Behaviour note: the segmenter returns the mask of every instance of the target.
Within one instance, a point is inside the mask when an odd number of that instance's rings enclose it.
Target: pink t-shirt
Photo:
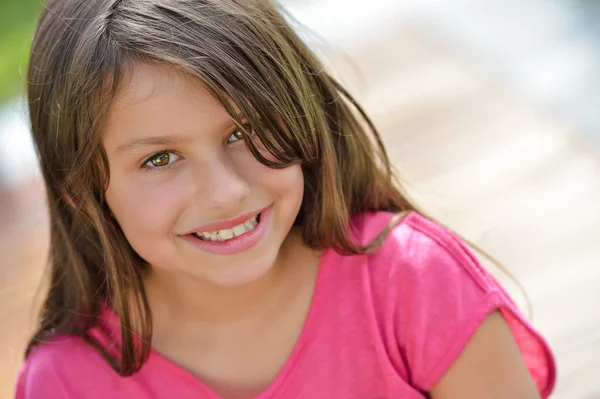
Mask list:
[[[310,310],[301,336],[287,362],[270,386],[256,398],[357,399],[423,399],[453,363],[485,317],[496,308],[501,310],[512,330],[533,378],[542,396],[547,398],[555,383],[555,365],[551,352],[544,340],[521,315],[506,293],[458,238],[432,221],[413,213],[395,227],[381,249],[375,254],[359,256],[343,256],[331,250],[323,255]],[[78,337],[64,336],[37,348],[29,357],[21,370],[16,390],[17,399],[90,398],[134,399],[139,398],[220,399],[208,386],[181,367],[154,351],[139,372],[130,377],[120,377],[94,349]],[[391,218],[392,214],[380,212],[357,217],[357,233],[363,243],[378,235]],[[101,321],[110,324],[119,323],[108,310]]]

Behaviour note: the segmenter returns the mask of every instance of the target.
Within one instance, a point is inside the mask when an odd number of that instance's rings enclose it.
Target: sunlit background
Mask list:
[[[559,377],[554,399],[600,399],[600,0],[283,0],[303,36],[366,107],[381,130],[390,153],[410,192],[430,213],[498,258],[519,280],[533,304],[532,321],[548,339],[558,359]],[[34,149],[29,138],[22,89],[29,45],[37,14],[41,6],[39,0],[2,0],[0,7],[0,227],[0,397],[11,397],[14,380],[35,315],[33,303],[45,260],[47,245],[47,219]],[[509,278],[492,269],[526,312],[526,300]]]

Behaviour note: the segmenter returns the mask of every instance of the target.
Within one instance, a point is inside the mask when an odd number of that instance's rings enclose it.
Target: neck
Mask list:
[[[146,280],[145,284],[152,311],[155,318],[167,315],[171,321],[180,320],[205,324],[226,324],[238,321],[261,310],[275,297],[283,279],[284,273],[280,265],[276,265],[266,275],[255,281],[241,286],[231,287],[222,287],[185,276],[180,276],[153,270]]]
[[[295,267],[289,263],[287,259],[293,259],[300,239],[292,237],[285,242],[275,263],[266,274],[259,279],[245,285],[232,287],[217,286],[202,280],[185,275],[180,275],[159,270],[152,270],[144,281],[153,316],[156,333],[161,334],[161,325],[167,329],[177,326],[218,327],[241,323],[258,318],[283,301],[290,293]]]

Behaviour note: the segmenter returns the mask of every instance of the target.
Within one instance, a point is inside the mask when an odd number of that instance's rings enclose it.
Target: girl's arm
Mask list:
[[[507,399],[539,399],[540,396],[532,379],[509,327],[500,312],[496,311],[486,318],[458,358],[446,373],[433,388],[430,393],[432,399]]]

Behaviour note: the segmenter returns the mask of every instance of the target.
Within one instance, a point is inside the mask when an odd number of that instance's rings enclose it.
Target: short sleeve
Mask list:
[[[430,391],[451,366],[485,318],[496,309],[501,311],[512,331],[525,361],[542,397],[546,398],[552,390],[555,378],[555,366],[551,352],[546,342],[521,314],[506,292],[459,238],[441,226],[419,215],[413,214],[392,231],[392,239],[398,242],[401,261],[397,268],[397,279],[399,287],[394,320],[395,335],[402,355],[409,371],[411,385],[423,392]]]

